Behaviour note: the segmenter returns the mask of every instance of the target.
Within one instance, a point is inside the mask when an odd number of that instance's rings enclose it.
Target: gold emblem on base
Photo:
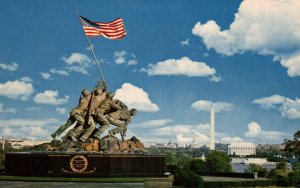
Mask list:
[[[92,173],[96,171],[96,169],[94,166],[93,170],[89,171],[86,172],[86,170],[88,166],[88,162],[87,158],[81,155],[77,155],[73,157],[72,157],[70,161],[70,167],[73,172],[68,171],[62,168],[62,171],[69,173]]]

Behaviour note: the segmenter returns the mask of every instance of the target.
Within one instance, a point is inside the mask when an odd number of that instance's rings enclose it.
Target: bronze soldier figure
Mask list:
[[[91,98],[91,96],[90,92],[86,89],[85,89],[81,92],[82,96],[80,98],[79,103],[77,107],[73,108],[68,119],[66,123],[58,128],[55,132],[51,134],[51,137],[54,139],[62,133],[67,129],[68,129],[76,120],[79,125],[84,125],[85,121],[85,116],[84,112],[87,108]]]

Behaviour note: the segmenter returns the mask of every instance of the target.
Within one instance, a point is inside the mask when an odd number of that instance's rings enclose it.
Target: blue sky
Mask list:
[[[210,110],[212,106],[216,112],[216,140],[224,143],[237,142],[272,143],[282,143],[284,138],[290,138],[300,127],[300,45],[299,1],[263,1],[259,0],[245,1],[230,0],[226,1],[118,1],[55,1],[13,1],[1,0],[0,20],[2,24],[0,32],[0,136],[24,137],[38,139],[49,139],[51,133],[67,120],[69,112],[77,103],[81,90],[85,88],[91,90],[96,84],[100,77],[82,30],[76,12],[93,21],[109,22],[118,17],[122,18],[128,35],[123,39],[116,41],[99,37],[90,39],[96,54],[101,63],[101,68],[110,90],[130,107],[138,108],[138,115],[134,117],[130,126],[128,136],[135,135],[145,142],[168,142],[169,139],[182,145],[194,143],[199,145],[209,143],[209,132]]]

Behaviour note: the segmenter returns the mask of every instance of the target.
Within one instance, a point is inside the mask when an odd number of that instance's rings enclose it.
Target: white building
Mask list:
[[[210,150],[215,150],[215,114],[213,108],[211,109],[210,122]]]
[[[255,144],[251,143],[231,143],[228,147],[228,154],[231,155],[245,156],[248,155],[255,155],[256,153],[256,148]]]
[[[18,149],[28,146],[33,146],[49,142],[49,140],[34,140],[24,139],[8,138],[7,139],[3,138],[1,140],[1,146],[3,150],[4,148],[4,143],[10,144],[9,145],[13,148]]]

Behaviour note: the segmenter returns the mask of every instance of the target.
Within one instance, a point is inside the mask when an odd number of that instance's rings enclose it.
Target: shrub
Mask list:
[[[200,188],[204,187],[204,182],[202,178],[198,175],[188,170],[184,169],[177,171],[174,176],[174,185],[177,186],[183,186],[189,188]]]

